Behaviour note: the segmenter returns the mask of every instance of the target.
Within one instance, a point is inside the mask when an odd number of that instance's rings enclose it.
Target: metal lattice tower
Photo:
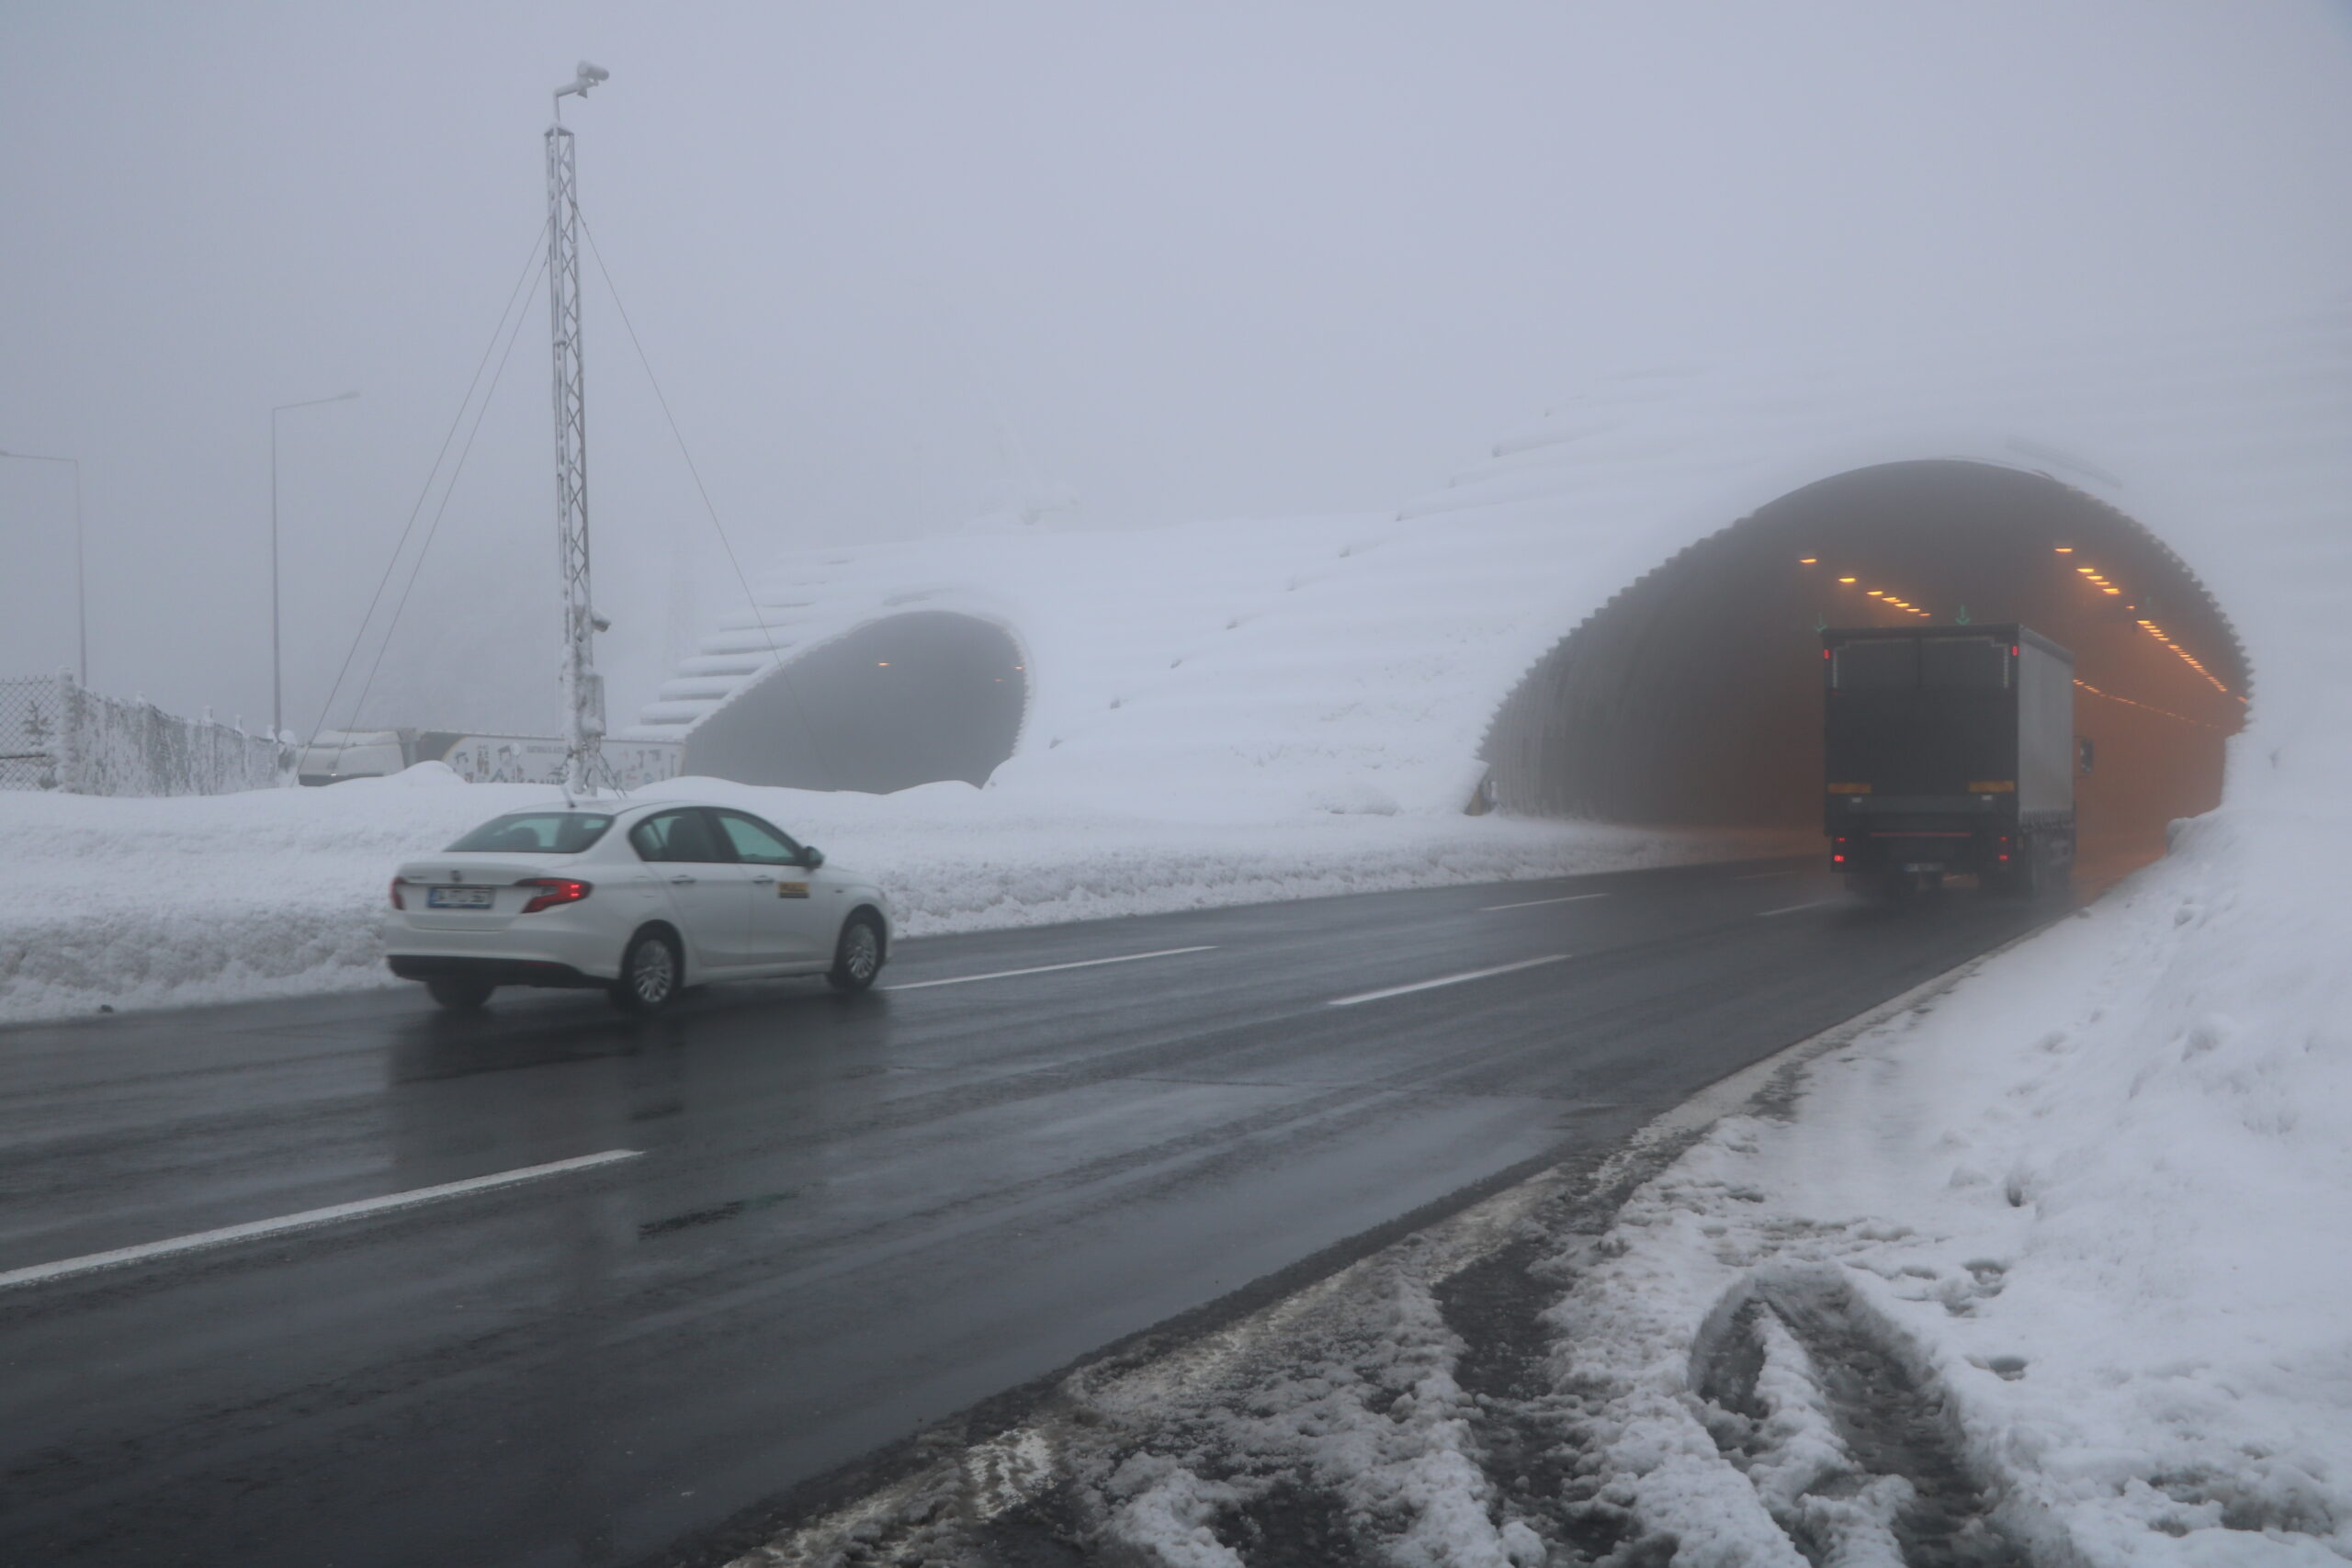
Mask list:
[[[605,774],[600,750],[605,728],[603,682],[594,668],[594,637],[600,624],[592,605],[585,462],[585,427],[576,166],[572,134],[560,123],[560,97],[585,92],[609,73],[583,62],[573,83],[555,92],[558,118],[545,133],[549,209],[549,274],[560,561],[564,615],[563,697],[567,717],[567,792],[590,793]]]

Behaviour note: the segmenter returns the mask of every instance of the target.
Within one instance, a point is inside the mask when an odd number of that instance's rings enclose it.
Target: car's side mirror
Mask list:
[[[2086,776],[2093,772],[2095,760],[2094,744],[2090,738],[2077,738],[2079,772]]]
[[[819,869],[824,863],[824,857],[821,852],[813,846],[803,846],[797,863],[808,870]]]

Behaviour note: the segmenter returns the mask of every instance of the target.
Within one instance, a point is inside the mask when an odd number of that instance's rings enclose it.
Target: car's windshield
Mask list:
[[[448,852],[496,852],[565,854],[580,853],[597,842],[613,819],[610,816],[556,810],[508,814],[491,820],[447,846]]]

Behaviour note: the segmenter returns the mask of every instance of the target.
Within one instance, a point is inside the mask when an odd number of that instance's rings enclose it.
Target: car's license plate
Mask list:
[[[427,890],[427,907],[431,908],[489,908],[493,905],[494,891],[487,887],[459,887],[434,886]]]

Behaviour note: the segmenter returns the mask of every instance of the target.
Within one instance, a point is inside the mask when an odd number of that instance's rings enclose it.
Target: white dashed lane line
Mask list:
[[[302,1231],[346,1220],[391,1213],[553,1177],[596,1168],[640,1157],[643,1151],[618,1149],[280,1216],[73,1258],[0,1272],[0,1291],[175,1257],[252,1239]]]
[[[1589,893],[1584,894],[1482,907],[1482,912],[1512,909],[1587,900],[1609,897],[1608,893]]]
[[[1844,897],[1828,897],[1760,912],[1757,918],[1768,918],[1848,902]]]
[[[1022,968],[1012,970],[895,984],[880,987],[886,991],[894,992],[1020,976],[1213,951],[1216,943]]]
[[[1564,961],[1571,955],[1563,953],[1532,959],[1330,999],[1325,1005],[1333,1007],[1350,1006],[1465,982]]]

